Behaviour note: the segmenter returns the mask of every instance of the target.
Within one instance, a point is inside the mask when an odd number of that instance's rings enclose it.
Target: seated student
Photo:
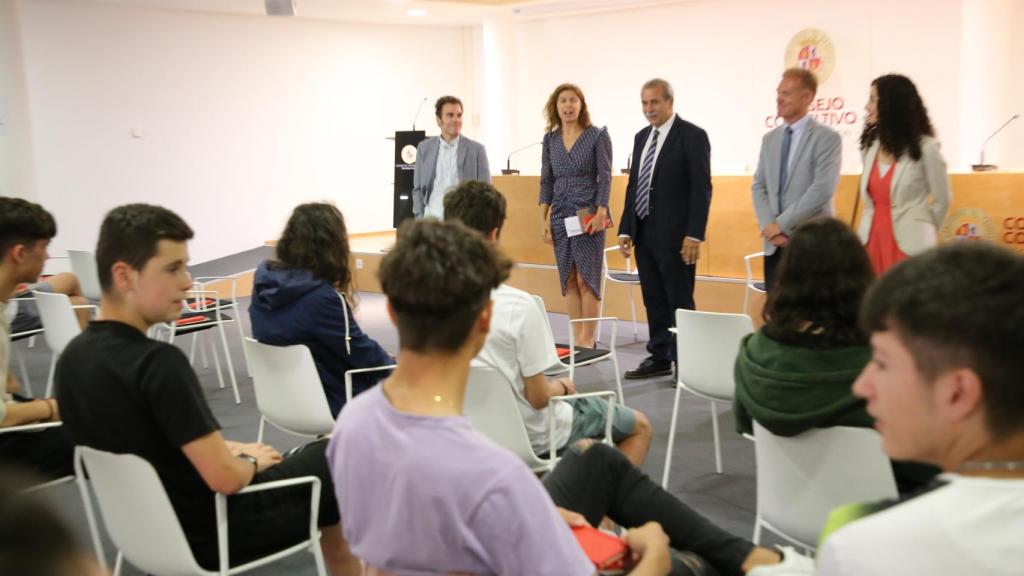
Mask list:
[[[890,458],[920,460],[940,466],[945,472],[931,489],[902,502],[841,508],[832,514],[833,527],[868,513],[825,537],[817,559],[819,575],[927,574],[931,575],[1020,574],[1024,563],[1024,389],[1020,375],[1024,374],[1024,257],[997,246],[981,242],[961,242],[933,249],[892,268],[868,294],[861,312],[862,326],[871,333],[872,359],[854,385],[854,393],[867,400],[867,411],[873,418]]]
[[[231,494],[250,484],[311,475],[322,479],[319,513],[324,556],[333,574],[359,574],[359,565],[343,541],[332,486],[324,453],[325,441],[313,442],[286,459],[270,446],[225,441],[185,354],[173,345],[149,339],[145,334],[151,325],[177,319],[190,286],[187,242],[194,233],[175,213],[157,206],[134,204],[111,209],[102,223],[96,253],[100,281],[103,292],[100,317],[69,343],[57,364],[56,384],[68,435],[73,443],[116,453],[133,453],[149,461],[159,475],[200,566],[214,570],[218,561],[213,492]],[[308,538],[310,506],[308,485],[289,489],[268,491],[228,498],[230,561],[237,565]]]
[[[857,314],[862,300],[875,276],[865,249],[853,231],[843,222],[830,218],[818,218],[805,223],[796,229],[781,260],[777,273],[777,290],[770,291],[764,311],[765,326],[743,339],[735,365],[736,393],[734,411],[737,433],[752,433],[753,419],[775,435],[793,436],[814,428],[837,426],[871,427],[874,421],[866,412],[864,400],[853,395],[852,384],[868,362],[871,354],[866,335],[857,324]],[[893,463],[901,493],[911,492],[928,483],[939,471],[933,467],[910,463]]]
[[[46,277],[43,281],[36,282],[38,276],[28,281],[33,283],[21,283],[15,288],[12,298],[27,299],[17,301],[16,317],[10,322],[11,333],[16,333],[37,330],[43,327],[36,304],[32,298],[32,291],[36,291],[67,295],[73,305],[84,305],[90,303],[82,294],[78,278],[72,272],[63,272]],[[84,328],[89,322],[91,309],[87,308],[74,309],[80,326]]]
[[[382,347],[360,329],[353,314],[352,276],[349,267],[349,247],[346,228],[342,214],[334,205],[326,203],[308,203],[295,208],[276,247],[276,259],[262,262],[255,273],[252,299],[249,311],[253,335],[260,342],[280,346],[300,344],[308,346],[314,359],[333,417],[337,415],[346,402],[344,373],[351,369],[390,365],[394,361]],[[361,393],[385,376],[385,372],[353,374],[353,394]]]
[[[542,485],[515,455],[499,447],[476,431],[462,412],[469,365],[484,344],[493,318],[490,294],[506,278],[511,265],[494,247],[459,223],[428,219],[404,223],[393,250],[381,261],[379,273],[392,321],[397,325],[401,349],[396,370],[386,381],[356,399],[340,416],[327,451],[347,540],[373,574],[496,574],[546,576],[591,575],[595,570],[570,533],[569,524],[597,523],[606,515],[630,530],[624,539],[640,560],[632,574],[668,574],[670,562],[668,547],[694,552],[685,557],[693,572],[674,562],[680,573],[734,575],[757,565],[779,562],[779,555],[718,529],[651,481],[618,450],[599,443],[574,445]]]
[[[17,198],[0,197],[0,310],[4,307],[18,284],[37,279],[48,257],[47,248],[51,239],[56,235],[56,225],[52,216],[39,205]],[[60,426],[39,431],[0,433],[0,460],[13,462],[29,468],[50,480],[73,474],[72,454],[73,449]],[[0,428],[61,420],[56,400],[52,398],[29,399],[15,396],[21,387],[9,369],[11,333],[6,314],[0,313]]]
[[[576,387],[569,377],[548,380],[543,371],[560,364],[552,341],[545,326],[546,320],[527,292],[502,283],[492,293],[493,311],[490,333],[477,359],[500,371],[512,385],[533,450],[538,454],[547,454],[550,450],[549,427],[549,411],[555,410],[555,447],[560,450],[580,439],[604,437],[608,401],[602,398],[588,398],[550,402],[552,397],[576,393]],[[503,195],[489,183],[478,181],[466,181],[444,197],[445,220],[457,219],[485,236],[490,242],[497,244],[506,216],[506,201]],[[653,435],[650,423],[645,414],[616,403],[613,419],[613,441],[636,466],[642,466]]]

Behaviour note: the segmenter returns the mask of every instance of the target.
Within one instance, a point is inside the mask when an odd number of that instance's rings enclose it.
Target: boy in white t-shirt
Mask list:
[[[915,460],[939,465],[945,472],[930,488],[901,501],[843,506],[833,511],[818,554],[817,575],[927,574],[931,576],[998,575],[1021,574],[1024,569],[1024,382],[1024,257],[986,242],[962,242],[935,248],[895,267],[876,284],[866,297],[861,312],[861,324],[871,335],[873,358],[853,386],[854,392],[865,399],[888,456],[896,460]],[[799,574],[782,566],[754,570],[750,574]]]
[[[548,411],[555,410],[554,445],[559,451],[580,439],[603,437],[608,403],[602,398],[585,398],[568,401],[551,401],[553,397],[576,393],[573,380],[567,377],[548,380],[544,372],[552,367],[560,365],[554,343],[546,326],[547,320],[527,292],[502,284],[491,293],[494,308],[491,329],[486,342],[477,359],[497,369],[513,387],[534,453],[543,455],[550,451]],[[458,219],[496,245],[506,216],[506,202],[501,193],[488,183],[479,181],[466,181],[445,197],[445,220]],[[619,449],[637,466],[642,465],[650,445],[652,434],[650,422],[643,413],[617,403],[613,417],[613,439]]]

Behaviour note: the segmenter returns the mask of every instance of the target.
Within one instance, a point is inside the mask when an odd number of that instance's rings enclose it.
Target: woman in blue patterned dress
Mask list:
[[[579,87],[571,84],[561,84],[550,96],[545,107],[547,125],[543,145],[539,203],[541,207],[542,235],[545,242],[553,245],[560,276],[562,293],[566,298],[569,318],[589,318],[598,316],[605,238],[605,223],[608,216],[612,163],[611,141],[607,129],[591,125],[585,98]],[[571,237],[567,233],[565,219],[576,215],[580,209],[595,209],[597,214],[585,225],[581,225],[584,233]],[[595,343],[595,322],[574,324],[575,345],[582,347],[593,347]]]

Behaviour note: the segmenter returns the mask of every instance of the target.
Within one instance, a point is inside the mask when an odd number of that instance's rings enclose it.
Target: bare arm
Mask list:
[[[56,406],[56,400],[52,399],[39,399],[28,402],[14,402],[6,403],[3,418],[0,422],[0,427],[10,427],[42,422],[58,421],[59,417]]]
[[[534,409],[540,410],[547,407],[552,397],[575,393],[576,389],[571,379],[567,378],[562,378],[550,380],[542,373],[537,374],[529,377],[524,377],[524,390],[526,399]]]
[[[256,473],[266,469],[281,461],[281,456],[274,449],[264,445],[248,445],[258,448],[249,454],[257,458],[255,470],[251,462],[237,457],[232,450],[232,446],[240,446],[236,443],[228,444],[219,431],[214,431],[182,446],[182,451],[192,464],[210,489],[218,493],[232,494],[250,484]]]

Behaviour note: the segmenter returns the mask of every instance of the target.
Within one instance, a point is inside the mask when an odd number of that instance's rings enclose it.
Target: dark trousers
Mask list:
[[[73,467],[73,446],[67,438],[62,427],[54,427],[35,432],[21,432],[0,434],[0,463],[18,465],[47,480],[52,480],[74,474]]]
[[[763,259],[765,283],[767,292],[771,292],[772,289],[777,278],[777,268],[781,260],[785,249],[781,247],[776,247],[776,251],[771,255],[765,255]]]
[[[235,566],[288,547],[309,537],[310,486],[293,487],[228,497],[229,554],[230,564]],[[294,454],[286,456],[283,461],[256,475],[252,484],[262,483],[304,476],[317,476],[321,482],[318,522],[319,527],[331,526],[339,523],[339,511],[325,453],[327,439],[305,445]],[[216,536],[211,541],[189,542],[200,566],[209,570],[216,570],[218,559]]]
[[[639,270],[640,284],[648,319],[649,331],[648,351],[652,356],[665,361],[674,361],[676,357],[676,348],[675,339],[668,329],[675,325],[675,310],[679,308],[695,310],[694,293],[696,265],[685,265],[681,256],[681,246],[669,247],[654,246],[649,240],[649,226],[643,221],[639,221],[635,244],[636,263]]]
[[[700,558],[703,564],[700,570],[681,571],[685,574],[702,574],[742,575],[741,564],[755,547],[751,542],[726,532],[661,488],[616,449],[600,443],[594,443],[589,448],[581,449],[576,445],[570,448],[554,470],[544,477],[543,484],[557,506],[582,514],[591,525],[597,526],[605,515],[625,528],[638,527],[650,521],[658,522],[669,537],[671,547],[677,550],[691,552]]]

